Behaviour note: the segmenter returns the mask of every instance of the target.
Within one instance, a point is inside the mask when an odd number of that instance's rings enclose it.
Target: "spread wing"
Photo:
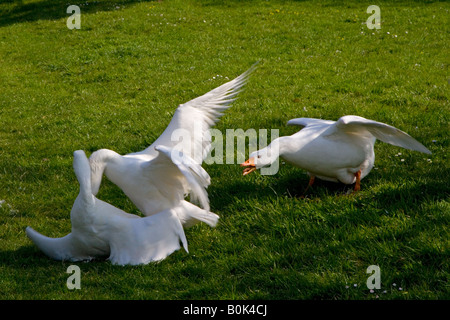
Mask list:
[[[207,211],[210,209],[208,195],[206,189],[210,183],[210,177],[204,169],[190,157],[175,149],[160,145],[155,147],[155,151],[158,152],[158,156],[144,164],[144,174],[148,175],[157,186],[159,192],[172,201],[174,206],[184,199],[185,195],[189,193],[192,201],[197,202]]]
[[[386,143],[412,150],[422,152],[428,154],[432,154],[429,150],[419,142],[406,133],[394,127],[387,124],[367,119],[357,116],[343,116],[336,123],[336,129],[348,133],[356,134],[368,132],[378,139]]]
[[[155,146],[162,145],[169,147],[176,147],[181,150],[185,155],[189,155],[195,162],[200,163],[205,159],[209,151],[211,143],[211,138],[209,130],[220,118],[225,110],[229,108],[231,103],[235,100],[237,95],[248,80],[250,74],[255,68],[255,64],[251,68],[236,78],[222,85],[203,95],[183,104],[179,105],[166,129],[154,143],[144,150],[138,153],[144,154],[152,156],[156,156]]]

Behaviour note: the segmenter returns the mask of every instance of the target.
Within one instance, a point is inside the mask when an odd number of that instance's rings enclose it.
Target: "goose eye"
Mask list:
[[[258,155],[257,158],[261,158],[261,155]]]

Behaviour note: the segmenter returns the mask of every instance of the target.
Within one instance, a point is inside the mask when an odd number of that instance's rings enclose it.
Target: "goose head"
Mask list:
[[[258,169],[264,168],[270,166],[277,160],[279,156],[279,152],[278,147],[274,148],[274,143],[264,148],[254,152],[250,154],[249,158],[241,164],[241,167],[246,167],[243,172],[243,175],[246,175]]]

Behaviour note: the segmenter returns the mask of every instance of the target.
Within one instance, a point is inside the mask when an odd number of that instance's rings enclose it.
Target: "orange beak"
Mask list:
[[[254,161],[254,157],[250,158],[239,166],[244,167],[248,167],[244,169],[243,174],[244,176],[256,170],[256,167]]]

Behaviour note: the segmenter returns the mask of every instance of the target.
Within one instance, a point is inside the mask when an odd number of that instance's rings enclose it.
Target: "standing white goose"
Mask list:
[[[113,264],[126,265],[146,264],[153,261],[161,260],[180,248],[180,240],[188,253],[187,241],[181,224],[178,215],[182,208],[168,209],[148,217],[141,217],[127,213],[111,205],[96,198],[92,193],[89,161],[83,151],[79,150],[74,152],[74,170],[80,185],[80,191],[73,205],[70,216],[72,225],[71,233],[61,238],[50,238],[42,235],[30,227],[25,228],[27,235],[44,253],[52,259],[74,261],[89,260],[101,257],[108,257]]]
[[[377,139],[390,144],[408,149],[430,154],[429,150],[406,133],[390,125],[356,116],[342,116],[338,121],[334,121],[308,118],[299,118],[288,121],[287,125],[296,125],[304,127],[300,131],[290,136],[281,137],[273,140],[270,145],[251,154],[248,160],[240,165],[245,167],[243,174],[245,175],[259,168],[270,165],[280,157],[290,163],[307,171],[310,176],[308,187],[313,184],[315,177],[324,180],[351,184],[355,183],[355,191],[360,190],[360,180],[368,174],[373,167],[375,158],[374,149],[374,144]]]
[[[209,130],[219,119],[242,88],[255,66],[251,66],[245,73],[205,94],[179,106],[166,129],[156,141],[143,151],[122,155],[110,150],[102,149],[95,152],[90,156],[93,195],[96,195],[99,189],[103,174],[123,191],[144,215],[149,216],[166,209],[180,206],[194,215],[186,218],[190,223],[183,223],[184,226],[189,226],[199,221],[203,221],[213,226],[217,223],[218,216],[212,213],[205,214],[192,210],[194,205],[183,199],[188,193],[193,198],[197,198],[204,209],[209,211],[208,199],[197,190],[192,190],[191,184],[172,162],[171,158],[158,156],[155,146],[163,146],[181,151],[185,155],[192,159],[194,164],[201,164],[208,154],[211,144],[211,138]],[[205,188],[210,182],[206,172],[198,170],[192,174]]]

